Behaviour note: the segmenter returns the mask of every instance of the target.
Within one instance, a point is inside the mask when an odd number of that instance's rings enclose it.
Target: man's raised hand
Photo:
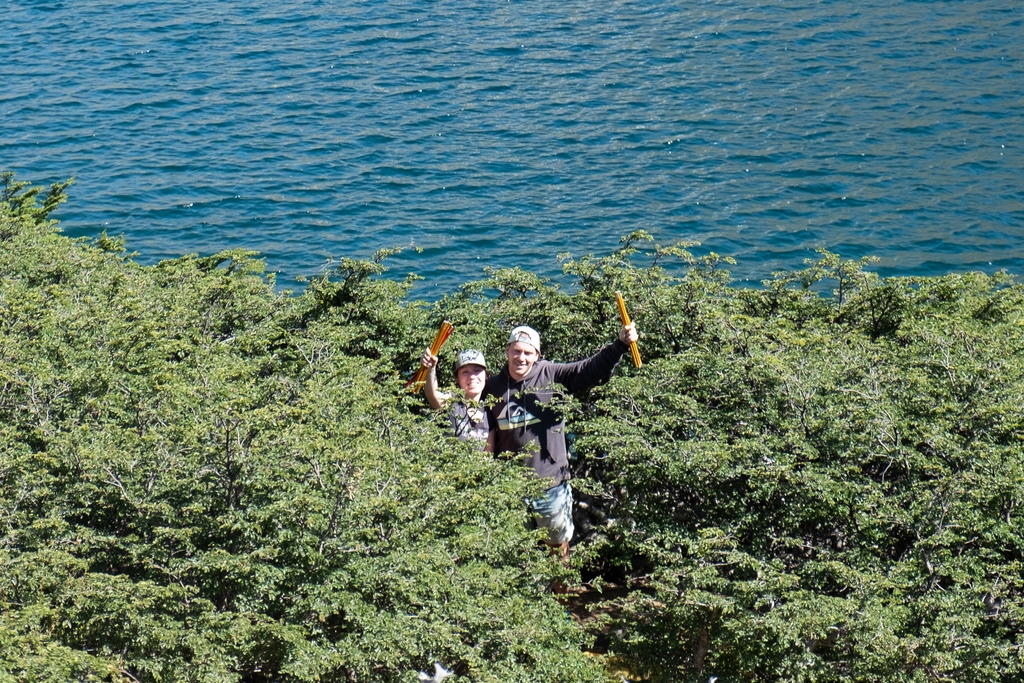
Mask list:
[[[620,331],[619,338],[623,343],[628,345],[637,341],[638,339],[638,334],[634,323],[631,323],[623,327]]]

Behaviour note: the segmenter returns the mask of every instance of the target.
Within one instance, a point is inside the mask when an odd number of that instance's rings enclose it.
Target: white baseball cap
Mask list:
[[[456,373],[462,366],[472,364],[481,366],[486,369],[487,367],[483,353],[474,349],[466,349],[459,354],[455,363],[455,368]]]
[[[529,326],[518,326],[512,330],[507,344],[519,342],[527,343],[533,346],[540,354],[541,347],[539,333]]]

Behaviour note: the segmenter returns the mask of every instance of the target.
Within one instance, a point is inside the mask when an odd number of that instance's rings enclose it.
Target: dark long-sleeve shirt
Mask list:
[[[559,391],[558,385],[571,393],[582,391],[606,381],[621,357],[630,348],[618,339],[590,357],[574,363],[555,363],[539,359],[521,381],[514,380],[509,373],[507,364],[498,374],[487,379],[482,398],[493,397],[497,402],[489,409],[492,428],[496,428],[495,453],[508,452],[521,453],[524,457],[524,464],[532,468],[539,477],[554,479],[555,485],[570,479],[564,419],[550,404]]]

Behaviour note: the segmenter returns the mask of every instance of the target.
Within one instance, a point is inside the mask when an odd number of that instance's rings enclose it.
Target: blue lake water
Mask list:
[[[384,1],[204,0],[32,0],[4,7],[0,75],[0,167],[39,184],[76,176],[70,200],[56,215],[71,236],[124,234],[142,262],[238,247],[260,251],[282,284],[319,271],[329,258],[365,257],[382,247],[416,247],[391,260],[393,275],[414,271],[426,278],[416,291],[429,298],[482,276],[484,266],[518,266],[559,279],[558,252],[608,254],[624,234],[644,228],[662,244],[689,239],[737,260],[735,278],[758,280],[781,268],[796,268],[820,246],[851,258],[875,254],[887,276],[1005,269],[1024,275],[1024,7],[1019,0],[934,1],[866,0],[689,1],[491,0]]]

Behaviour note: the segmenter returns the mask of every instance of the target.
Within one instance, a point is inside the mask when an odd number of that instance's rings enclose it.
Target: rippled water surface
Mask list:
[[[259,250],[282,282],[318,271],[329,257],[365,257],[383,246],[423,247],[393,259],[393,272],[424,275],[420,293],[430,296],[481,276],[483,266],[520,266],[554,277],[561,271],[556,253],[607,253],[631,230],[646,229],[663,244],[685,239],[736,258],[735,277],[761,279],[777,268],[798,267],[819,246],[852,257],[877,254],[884,274],[936,274],[970,269],[1024,271],[1024,7],[1019,0],[813,2],[516,0],[412,2],[252,0],[141,1],[12,2],[3,12],[4,59],[0,61],[0,166],[38,184],[76,176],[70,200],[57,215],[69,235],[124,234],[142,262],[237,247]]]

